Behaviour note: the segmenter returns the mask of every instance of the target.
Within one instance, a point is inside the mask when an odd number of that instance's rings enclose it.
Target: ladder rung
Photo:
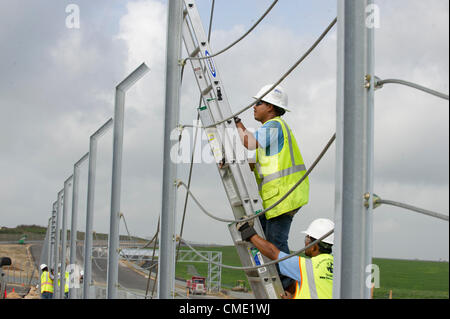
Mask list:
[[[211,86],[210,84],[206,89],[202,91],[202,95],[204,96],[209,94],[213,88],[212,84]]]
[[[255,277],[249,276],[247,277],[249,282],[258,282],[258,284],[261,280],[261,277]]]
[[[189,54],[190,57],[194,57],[197,56],[200,51],[200,47],[198,46],[197,45],[196,49]]]

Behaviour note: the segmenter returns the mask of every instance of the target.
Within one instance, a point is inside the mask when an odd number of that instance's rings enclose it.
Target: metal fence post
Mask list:
[[[72,191],[72,209],[71,226],[70,237],[71,235],[70,244],[70,259],[69,263],[72,265],[76,264],[76,255],[77,233],[78,209],[78,195],[79,177],[80,165],[89,157],[87,152],[81,159],[74,164],[73,180]],[[75,295],[72,287],[69,286],[69,299],[73,299]]]
[[[68,206],[68,202],[67,197],[68,199],[69,189],[73,176],[72,174],[64,183],[64,202],[63,206],[62,227],[62,239],[61,246],[62,244],[61,261],[61,267],[59,277],[60,275],[60,289],[59,293],[60,295],[60,299],[64,299],[65,287],[65,272],[66,268],[67,236],[67,222]]]
[[[58,287],[57,274],[57,268],[59,260],[59,252],[60,230],[60,226],[61,207],[63,199],[63,194],[64,190],[62,190],[58,193],[57,206],[56,214],[55,233],[56,233],[55,238],[54,255],[53,253],[54,261],[53,270],[54,280],[53,284],[54,288],[53,299],[58,299],[57,296]]]
[[[168,7],[167,33],[166,42],[166,73],[165,96],[164,150],[163,167],[161,224],[160,239],[160,255],[158,259],[159,266],[158,267],[158,296],[162,299],[167,299],[172,296],[174,289],[175,263],[175,229],[176,181],[177,168],[176,164],[172,161],[170,156],[171,144],[170,136],[172,130],[176,128],[178,124],[180,100],[180,82],[181,66],[179,62],[181,54],[183,11],[183,4],[181,0],[168,0]]]
[[[373,95],[369,95],[369,90],[366,84],[367,75],[373,74],[373,63],[369,61],[368,38],[369,29],[366,24],[366,12],[368,0],[351,1],[339,0],[338,5],[338,88],[337,92],[336,179],[335,228],[335,252],[333,294],[333,298],[363,298],[368,296],[369,289],[365,284],[365,272],[371,249],[371,224],[370,209],[364,208],[365,194],[371,191],[372,179],[370,168],[373,148],[373,116],[371,110],[373,106]]]
[[[113,160],[111,195],[111,206],[110,221],[109,244],[108,266],[107,275],[107,299],[117,299],[118,276],[119,248],[119,225],[121,181],[123,142],[124,120],[124,108],[126,91],[137,81],[149,71],[149,68],[143,63],[135,70],[116,87],[115,101],[114,122]]]
[[[93,233],[92,235],[93,227],[93,216],[95,192],[96,163],[97,155],[97,142],[99,137],[111,127],[114,120],[110,119],[105,123],[90,137],[89,156],[88,181],[87,199],[86,222],[84,254],[84,267],[83,290],[83,299],[90,299],[90,288],[92,277],[92,249]]]

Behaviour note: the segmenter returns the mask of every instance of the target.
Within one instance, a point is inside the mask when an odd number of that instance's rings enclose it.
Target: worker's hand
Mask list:
[[[249,221],[241,222],[238,222],[236,226],[238,231],[241,233],[242,240],[246,241],[250,241],[250,240],[252,236],[257,234],[253,227],[253,220]]]
[[[241,120],[238,116],[235,116],[234,119],[235,124],[237,124],[242,121]]]
[[[285,291],[284,294],[280,294],[281,298],[284,299],[292,299],[292,297],[293,297],[291,293],[287,291]]]

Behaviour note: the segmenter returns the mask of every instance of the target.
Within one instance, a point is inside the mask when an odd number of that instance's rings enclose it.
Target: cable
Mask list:
[[[426,215],[444,220],[449,221],[449,216],[431,211],[420,208],[410,205],[394,201],[381,199],[382,198],[379,198],[375,199],[374,204],[385,204],[395,206],[409,210],[410,210],[421,213]]]
[[[327,233],[318,239],[304,247],[304,248],[290,254],[282,258],[257,266],[252,266],[242,267],[236,266],[226,265],[212,261],[210,261],[211,263],[221,267],[230,269],[239,270],[252,270],[267,266],[273,265],[292,257],[297,255],[303,252],[307,249],[317,244],[330,235],[334,232],[334,228]],[[192,251],[203,259],[209,261],[206,257],[203,256],[194,249],[188,242],[180,237],[179,236],[178,240],[183,241]]]
[[[387,79],[385,80],[381,80],[377,81],[375,86],[378,88],[382,88],[384,84],[389,84],[389,83],[405,85],[422,91],[446,100],[449,100],[449,96],[445,94],[425,87],[414,83],[402,80],[396,79]]]
[[[185,59],[184,59],[183,63],[184,65],[187,60],[200,60],[207,59],[218,56],[219,55],[223,53],[238,43],[254,30],[259,23],[263,20],[276,4],[279,0],[275,0],[271,5],[265,12],[257,21],[245,34],[235,41],[223,49],[212,55],[206,56],[208,57],[189,57]],[[210,24],[212,19],[212,14],[211,16]],[[214,7],[214,3],[212,9],[212,11]]]
[[[145,299],[147,299],[148,291],[151,278],[151,273],[152,273],[151,269],[155,264],[157,269],[158,265],[158,263],[154,264],[154,258],[156,249],[156,245],[157,241],[155,241],[154,244],[151,262],[149,263],[151,264],[149,270],[148,279],[146,288]],[[156,269],[156,274],[152,290],[152,298],[153,300],[155,285],[156,287],[156,282],[158,274],[158,272]],[[157,230],[154,237],[156,238],[158,236],[160,229],[160,218],[159,216],[158,221]]]
[[[269,89],[260,97],[241,110],[227,118],[213,124],[206,126],[195,126],[204,129],[216,126],[230,120],[239,115],[260,101],[270,92],[286,78],[294,69],[299,66],[317,46],[321,42],[325,36],[332,28],[337,22],[337,18],[335,18],[326,29],[319,37],[314,43],[305,53],[286,73]],[[182,127],[194,127],[194,125],[182,125]]]
[[[325,147],[316,159],[312,165],[295,185],[282,197],[276,202],[269,207],[254,215],[240,220],[233,220],[220,218],[213,215],[206,210],[192,193],[185,183],[181,181],[177,181],[177,187],[182,186],[185,188],[188,193],[203,212],[210,217],[219,221],[231,223],[243,222],[251,220],[260,216],[275,207],[285,199],[305,180],[325,154],[336,139],[336,134],[333,135]]]

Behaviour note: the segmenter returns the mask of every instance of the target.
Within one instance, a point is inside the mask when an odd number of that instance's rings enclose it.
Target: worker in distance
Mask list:
[[[333,264],[332,247],[334,243],[334,234],[331,234],[312,246],[305,250],[305,254],[308,258],[294,256],[279,262],[279,267],[281,274],[293,279],[294,283],[289,287],[285,288],[285,293],[281,297],[284,299],[332,299],[333,275]],[[281,251],[274,245],[257,234],[252,225],[254,220],[238,223],[236,227],[240,232],[243,240],[251,242],[263,255],[273,260],[277,260],[289,255]],[[320,218],[313,221],[306,230],[301,232],[305,234],[305,247],[324,236],[334,229],[334,224],[330,219]]]
[[[270,84],[263,87],[254,97],[257,101],[253,108],[255,120],[263,125],[253,134],[247,130],[239,117],[234,118],[242,144],[249,150],[256,150],[256,157],[254,163],[250,163],[250,168],[254,173],[262,200],[264,209],[279,201],[306,173],[306,168],[295,137],[288,125],[281,117],[290,111],[288,107],[288,95],[281,86],[277,86],[262,98],[262,96],[274,86]],[[288,240],[291,224],[294,216],[300,208],[308,203],[309,197],[309,180],[307,177],[286,199],[260,217],[260,222],[267,240],[272,243],[282,252],[289,254]],[[288,277],[280,276],[284,288],[289,287],[294,282]]]

